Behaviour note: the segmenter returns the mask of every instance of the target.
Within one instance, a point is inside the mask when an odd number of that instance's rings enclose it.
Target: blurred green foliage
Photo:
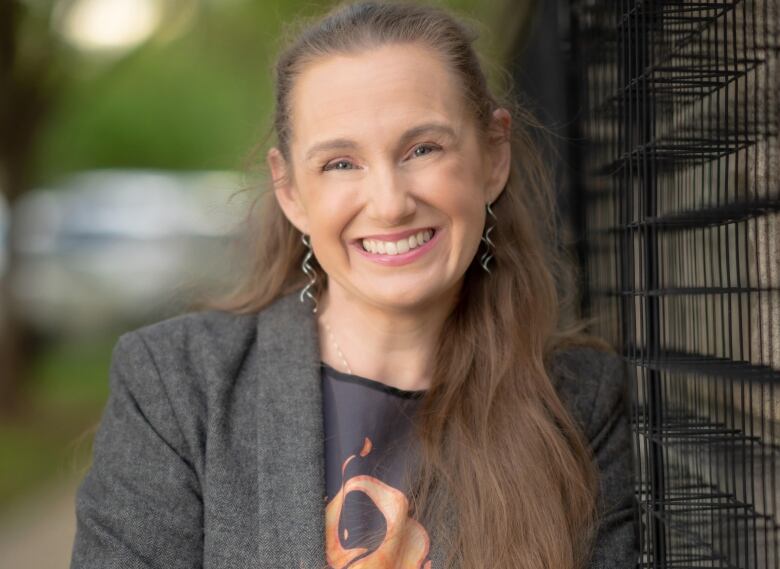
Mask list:
[[[77,343],[63,342],[50,345],[36,362],[34,370],[34,380],[26,386],[29,398],[42,408],[52,408],[64,406],[71,408],[85,407],[90,408],[102,405],[108,393],[108,385],[107,380],[112,350],[116,340],[112,337],[101,342],[91,341],[82,341]]]
[[[297,2],[281,3],[277,6],[256,2],[230,2],[223,10],[206,4],[188,31],[170,42],[151,41],[120,61],[112,62],[85,57],[72,73],[49,123],[42,134],[36,176],[39,181],[55,179],[66,173],[93,168],[122,167],[144,167],[174,169],[234,168],[240,166],[240,158],[259,134],[264,110],[270,106],[269,48],[283,17]]]
[[[7,465],[0,470],[0,509],[7,507],[29,490],[52,478],[81,474],[89,460],[91,440],[108,393],[108,371],[115,337],[99,342],[73,344],[64,342],[49,346],[35,363],[33,380],[25,386],[26,411],[23,416],[0,425],[0,464]]]

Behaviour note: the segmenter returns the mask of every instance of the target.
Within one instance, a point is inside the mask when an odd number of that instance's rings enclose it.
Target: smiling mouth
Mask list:
[[[399,239],[391,240],[385,240],[374,238],[365,238],[357,240],[357,243],[364,251],[375,254],[394,256],[403,254],[420,247],[432,239],[436,232],[436,228],[430,227]]]

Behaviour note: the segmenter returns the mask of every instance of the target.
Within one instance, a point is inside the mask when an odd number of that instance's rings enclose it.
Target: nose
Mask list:
[[[411,218],[414,214],[416,209],[416,201],[408,186],[408,181],[399,176],[391,167],[376,169],[376,173],[367,180],[368,186],[367,215],[378,223],[388,226],[400,225]]]

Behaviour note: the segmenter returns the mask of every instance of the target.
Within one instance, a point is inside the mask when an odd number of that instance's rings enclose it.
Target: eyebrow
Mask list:
[[[447,124],[438,122],[428,122],[413,127],[404,132],[399,141],[399,146],[403,145],[410,140],[424,134],[434,133],[451,137],[453,139],[458,138],[455,130]],[[305,157],[305,161],[308,161],[318,153],[327,151],[336,150],[352,149],[358,146],[355,141],[345,138],[337,138],[315,143],[306,151]]]

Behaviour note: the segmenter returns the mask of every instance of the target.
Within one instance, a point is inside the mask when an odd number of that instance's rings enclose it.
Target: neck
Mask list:
[[[335,368],[344,371],[344,364],[325,327],[324,322],[328,323],[334,338],[353,373],[403,390],[420,390],[429,388],[432,380],[434,354],[444,322],[453,307],[455,295],[451,294],[438,298],[436,302],[426,302],[419,306],[389,309],[366,302],[347,293],[332,281],[320,300],[319,319],[320,352],[323,361]]]

